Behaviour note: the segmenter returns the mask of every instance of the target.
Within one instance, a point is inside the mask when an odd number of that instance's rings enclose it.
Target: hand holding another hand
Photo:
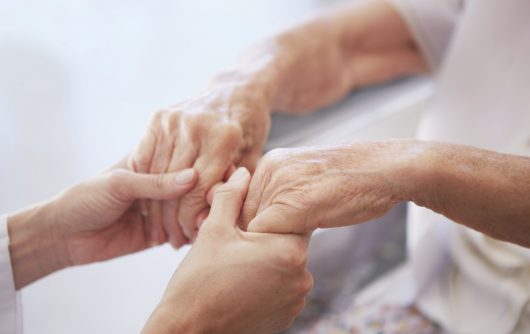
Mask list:
[[[197,173],[191,169],[176,173],[153,175],[138,174],[123,168],[115,167],[93,179],[81,183],[64,192],[52,200],[29,209],[24,210],[9,217],[8,222],[10,238],[10,250],[16,287],[20,288],[50,273],[66,267],[90,263],[109,259],[145,249],[149,247],[150,228],[141,214],[138,205],[138,199],[172,199],[180,197],[192,189],[197,180]]]
[[[312,287],[312,278],[306,268],[306,261],[308,236],[243,232],[236,226],[250,179],[250,174],[244,169],[238,169],[225,184],[216,188],[210,214],[201,226],[197,240],[173,276],[160,304],[143,331],[147,333],[268,333],[282,330],[290,326],[295,316],[302,311],[306,295]]]
[[[137,150],[130,161],[130,165],[133,170],[143,173],[160,173],[173,172],[192,167],[198,171],[199,177],[197,185],[190,193],[179,200],[153,201],[143,204],[143,209],[151,229],[150,244],[160,244],[168,240],[176,248],[193,239],[197,232],[197,217],[207,209],[206,192],[215,184],[224,180],[225,174],[230,173],[237,166],[243,166],[253,170],[262,153],[262,147],[268,133],[269,125],[269,108],[267,93],[251,84],[239,82],[238,77],[232,79],[229,73],[219,77],[205,93],[168,109],[155,113]]]

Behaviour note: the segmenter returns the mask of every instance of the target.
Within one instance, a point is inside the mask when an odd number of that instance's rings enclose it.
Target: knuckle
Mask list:
[[[180,127],[181,124],[182,112],[178,111],[172,111],[169,115],[168,113],[167,122],[167,126],[172,132]]]
[[[204,122],[201,116],[195,116],[193,117],[189,117],[185,122],[185,127],[188,134],[190,138],[194,141],[200,141],[204,135]]]
[[[126,171],[121,169],[117,169],[110,172],[109,171],[108,180],[110,189],[114,192],[119,195],[123,195],[127,193],[128,187],[128,181],[129,173]]]
[[[144,171],[148,169],[150,165],[151,160],[150,156],[151,155],[146,152],[143,151],[139,152],[135,155],[134,161],[136,168],[140,171]]]
[[[258,169],[259,168],[263,169],[266,172],[271,174],[273,173],[277,173],[286,165],[288,156],[289,149],[285,149],[279,148],[281,149],[275,149],[268,152],[264,155],[259,163]]]
[[[238,146],[242,140],[243,136],[241,127],[236,124],[237,123],[231,122],[225,122],[218,127],[220,142],[231,147]]]
[[[150,123],[153,124],[153,123],[158,124],[165,118],[168,112],[167,110],[161,109],[162,110],[155,111],[152,115]]]

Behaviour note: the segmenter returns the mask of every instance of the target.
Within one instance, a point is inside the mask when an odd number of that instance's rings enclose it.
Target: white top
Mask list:
[[[438,88],[433,103],[422,120],[418,135],[422,139],[466,144],[512,154],[530,155],[530,33],[530,2],[518,0],[430,0],[393,0],[408,22],[437,78]],[[530,249],[495,240],[465,227],[451,222],[446,218],[429,210],[411,205],[409,220],[409,251],[418,290],[418,305],[428,315],[439,322],[449,333],[530,333]]]
[[[11,264],[9,250],[9,239],[7,231],[7,217],[1,215],[0,220],[0,334],[17,334],[22,332],[21,312],[17,312],[20,308],[20,301],[19,296],[15,289]]]

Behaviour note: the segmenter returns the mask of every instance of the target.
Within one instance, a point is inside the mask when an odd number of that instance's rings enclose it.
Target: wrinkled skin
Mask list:
[[[303,309],[305,297],[312,286],[312,278],[306,268],[307,246],[308,237],[297,235],[251,233],[240,230],[236,225],[250,179],[250,174],[244,169],[238,169],[227,183],[217,188],[214,195],[211,213],[203,224],[194,245],[173,276],[159,306],[146,326],[144,333],[268,333],[280,331],[290,326],[294,319]]]
[[[207,209],[205,196],[210,187],[223,180],[225,175],[233,170],[234,166],[244,166],[253,170],[262,152],[262,147],[269,129],[269,118],[268,107],[263,96],[240,92],[240,87],[226,86],[222,88],[214,88],[196,98],[159,112],[154,115],[146,133],[130,163],[134,170],[144,173],[159,173],[170,172],[192,167],[199,172],[199,180],[196,186],[189,194],[178,200],[151,201],[148,205],[144,202],[143,206],[152,234],[149,240],[154,244],[160,244],[168,240],[176,249],[196,236],[198,216]]]
[[[250,224],[247,229],[254,232],[307,233],[319,227],[336,227],[360,223],[381,216],[393,207],[397,202],[401,201],[399,187],[393,180],[400,163],[405,154],[402,145],[397,145],[393,142],[376,142],[316,148],[288,149],[280,149],[269,152],[260,163],[252,180],[248,196],[245,203],[242,220],[244,226]]]

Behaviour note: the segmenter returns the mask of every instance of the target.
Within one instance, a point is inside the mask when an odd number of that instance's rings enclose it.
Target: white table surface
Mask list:
[[[143,131],[152,112],[197,92],[216,71],[231,64],[244,47],[268,33],[332,2],[312,0],[233,0],[153,1],[95,0],[55,1],[51,0],[27,1],[3,0],[0,6],[0,212],[9,212],[49,197],[78,181],[96,174],[133,149]],[[50,276],[22,290],[25,333],[134,333],[139,331],[161,296],[168,280],[185,252],[163,246],[148,251],[107,262],[67,270]]]

